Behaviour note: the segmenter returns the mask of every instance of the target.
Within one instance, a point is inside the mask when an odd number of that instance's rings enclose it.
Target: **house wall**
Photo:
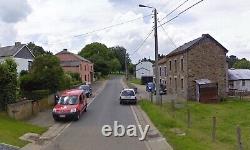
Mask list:
[[[15,58],[11,57],[13,60],[14,58],[14,60],[17,64],[17,73],[19,73],[23,70],[28,70],[29,68],[29,62],[33,62],[33,59],[29,59],[19,58]],[[1,59],[0,58],[0,62],[2,62],[6,59],[10,57],[6,57]]]
[[[64,53],[62,54],[56,54],[56,55],[60,60],[61,61],[80,61],[80,66],[76,67],[77,66],[67,67],[63,67],[64,71],[75,72],[75,73],[79,73],[82,80],[82,82],[86,82],[91,83],[93,82],[94,74],[94,68],[93,64],[82,60],[73,55],[74,54],[68,53]]]
[[[159,66],[159,69],[158,69],[160,82],[162,84],[165,84],[166,86],[167,82],[167,68],[166,64],[167,66],[166,62],[159,64],[158,68]]]
[[[233,81],[234,87],[232,88],[239,90],[245,90],[250,91],[250,80],[245,80],[245,86],[242,86],[242,82],[244,81],[241,80],[236,80],[238,81]]]
[[[150,62],[141,62],[137,64],[136,67],[136,77],[137,79],[141,79],[141,76],[153,76],[153,69],[152,65],[154,65]],[[141,69],[144,68],[146,69]]]
[[[169,97],[174,97],[180,99],[187,99],[187,86],[187,66],[188,64],[187,53],[182,53],[184,54],[174,55],[176,56],[167,57],[166,61],[167,71],[168,71],[167,78],[167,94],[171,96]],[[183,60],[183,69],[182,67],[181,60]],[[176,68],[175,65],[175,60],[176,62]],[[170,66],[171,63],[171,68]],[[182,85],[183,83],[183,87]]]
[[[195,93],[196,89],[194,81],[200,79],[208,79],[212,81],[213,82],[217,82],[218,84],[218,94],[220,98],[225,97],[228,90],[228,78],[227,69],[228,71],[226,60],[226,54],[223,48],[222,48],[209,38],[206,38],[193,48],[187,52],[188,58],[188,69],[188,81],[187,85],[188,90],[188,94],[187,98],[190,99],[194,100],[195,98]]]

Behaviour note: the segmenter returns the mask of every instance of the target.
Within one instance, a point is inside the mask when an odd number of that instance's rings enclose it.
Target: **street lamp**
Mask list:
[[[158,22],[157,15],[157,9],[153,7],[140,4],[139,3],[139,7],[143,7],[152,8],[154,9],[154,28],[155,44],[155,69],[156,67],[155,72],[156,92],[156,102],[157,104],[161,104],[161,100],[159,90],[160,85],[159,80],[158,62],[158,41],[157,26],[157,20]]]

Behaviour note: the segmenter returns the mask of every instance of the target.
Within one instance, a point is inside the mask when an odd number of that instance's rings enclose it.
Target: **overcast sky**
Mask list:
[[[142,46],[137,52],[133,54],[152,29],[153,21],[151,17],[142,18],[125,24],[83,36],[74,36],[84,33],[144,16],[152,13],[152,9],[143,8],[139,8],[137,4],[143,4],[157,7],[159,20],[180,4],[186,0],[90,0],[0,0],[0,42],[1,46],[12,45],[15,41],[19,41],[23,43],[33,42],[38,45],[42,46],[46,50],[56,53],[66,48],[75,53],[77,53],[87,44],[94,42],[100,42],[105,44],[109,47],[118,45],[126,48],[132,59],[135,64],[142,57],[154,58],[154,44],[153,33]],[[245,57],[250,59],[250,0],[203,0],[205,1],[186,12],[170,23],[164,26],[166,32],[161,28],[158,29],[159,39],[159,53],[166,54],[183,44],[200,36],[207,32],[229,50],[228,56],[232,54],[240,58]],[[181,11],[198,1],[199,0],[190,0],[178,10],[178,11],[160,22],[163,23],[174,16]]]

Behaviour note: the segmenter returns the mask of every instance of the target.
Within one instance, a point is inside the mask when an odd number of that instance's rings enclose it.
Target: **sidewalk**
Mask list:
[[[44,133],[40,136],[40,135],[35,136],[37,137],[30,137],[31,141],[32,143],[27,144],[25,147],[21,148],[21,150],[40,150],[45,146],[51,142],[58,136],[68,127],[71,125],[71,122],[56,122],[54,121],[52,116],[51,113],[52,110],[48,110],[46,111],[40,112],[37,116],[29,120],[30,123],[33,124],[40,126],[49,127],[48,131]],[[93,92],[93,94],[91,98],[88,98],[88,103],[89,103],[94,100],[95,97],[102,91],[106,84],[107,80],[103,81],[99,81],[95,82],[92,86]],[[25,136],[26,135],[22,136],[25,137]],[[28,133],[27,136],[29,135]],[[33,142],[32,140],[33,138]]]

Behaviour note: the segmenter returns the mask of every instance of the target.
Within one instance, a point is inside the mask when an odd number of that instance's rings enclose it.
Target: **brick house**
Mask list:
[[[60,64],[62,67],[64,71],[68,72],[79,73],[82,80],[82,82],[91,83],[93,82],[94,75],[94,71],[93,64],[92,62],[76,54],[74,54],[70,52],[66,49],[56,54],[56,55],[60,60]]]
[[[213,85],[217,85],[217,89],[216,93],[218,97],[218,99],[226,96],[228,89],[227,87],[228,83],[228,76],[227,72],[228,68],[226,60],[226,53],[229,51],[224,47],[211,36],[208,34],[203,34],[202,36],[179,47],[173,51],[166,55],[167,77],[167,91],[168,95],[172,96],[179,99],[193,100],[197,100],[197,94],[199,94],[197,87],[200,84],[205,84],[216,83]]]

